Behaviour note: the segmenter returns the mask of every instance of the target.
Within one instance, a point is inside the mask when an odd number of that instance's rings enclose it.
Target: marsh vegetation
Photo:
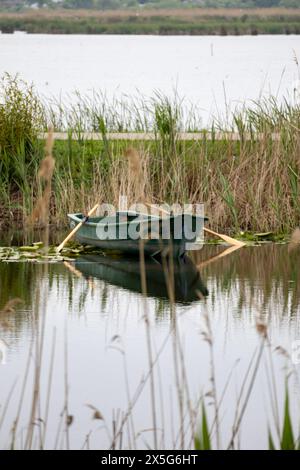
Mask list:
[[[212,9],[186,9],[156,9],[103,11],[91,10],[51,10],[27,11],[15,13],[0,13],[0,30],[4,33],[12,33],[16,31],[24,31],[29,33],[70,34],[125,34],[186,35],[237,35],[278,34],[300,34],[299,20],[300,12],[298,8],[293,9],[277,8],[255,9],[228,9],[224,8]]]
[[[51,127],[56,131],[67,131],[67,140],[55,140],[53,150],[56,165],[53,174],[50,201],[50,221],[53,226],[64,226],[67,212],[85,211],[97,201],[118,204],[119,194],[128,194],[130,203],[135,195],[128,190],[128,185],[134,188],[127,155],[134,153],[139,161],[143,176],[143,197],[150,202],[205,203],[206,214],[213,219],[214,227],[230,233],[249,232],[262,232],[289,233],[298,225],[300,216],[299,193],[300,164],[299,159],[300,133],[300,106],[287,100],[279,102],[274,98],[263,99],[249,107],[242,107],[227,116],[225,121],[213,119],[209,129],[203,129],[196,107],[188,107],[176,96],[172,99],[158,93],[151,99],[138,98],[109,102],[103,94],[96,93],[90,98],[77,94],[76,103],[43,102],[32,87],[18,79],[5,76],[1,86],[2,103],[0,107],[0,204],[2,228],[14,225],[24,226],[44,188],[44,182],[39,179],[39,168],[44,155],[44,141],[41,134]],[[128,141],[110,137],[110,132],[152,132],[153,140]],[[202,132],[202,138],[197,140],[180,140],[180,131]],[[98,132],[101,140],[86,139],[86,131]]]

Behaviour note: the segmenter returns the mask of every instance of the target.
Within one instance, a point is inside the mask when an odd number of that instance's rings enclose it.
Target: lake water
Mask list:
[[[154,446],[153,407],[156,411],[157,440],[159,448],[177,448],[190,446],[190,408],[198,409],[200,396],[211,392],[210,348],[203,335],[208,317],[212,331],[216,384],[218,399],[227,388],[220,407],[221,437],[224,448],[228,445],[239,392],[250,362],[254,368],[261,341],[255,325],[258,317],[266,323],[271,346],[266,346],[257,369],[257,374],[242,424],[239,439],[241,448],[267,448],[267,424],[274,430],[270,383],[273,369],[280,418],[282,418],[285,378],[291,366],[276,348],[281,346],[291,353],[293,341],[300,339],[300,285],[299,280],[300,250],[289,251],[286,245],[267,244],[259,247],[246,247],[220,258],[214,258],[226,248],[219,246],[206,246],[198,252],[191,253],[190,258],[170,268],[175,289],[175,303],[168,301],[168,286],[165,282],[165,267],[154,261],[146,263],[147,296],[142,294],[139,262],[118,257],[83,257],[70,264],[0,263],[0,309],[9,299],[19,298],[24,301],[12,312],[1,316],[2,363],[0,367],[0,448],[10,446],[12,425],[17,416],[16,447],[39,447],[41,440],[47,448],[105,448],[110,447],[114,428],[117,434],[116,446],[126,448]],[[34,371],[37,364],[41,364],[37,380],[39,387],[32,440],[27,435],[34,385]],[[290,378],[291,409],[297,430],[299,422],[299,387],[294,373]],[[153,406],[149,373],[149,336],[151,348],[155,402]],[[61,415],[65,408],[71,422],[67,434]],[[94,407],[100,411],[105,421],[93,419]],[[214,415],[207,395],[206,400],[210,423]],[[122,433],[118,434],[122,418],[124,422]],[[23,392],[24,376],[28,379]],[[133,405],[128,420],[126,413]],[[180,431],[183,419],[185,432]],[[29,357],[29,372],[25,371]],[[300,372],[297,364],[294,371]]]
[[[157,89],[171,96],[176,88],[179,97],[199,106],[204,125],[211,115],[224,115],[226,107],[234,108],[242,103],[258,99],[271,93],[279,97],[289,96],[292,100],[295,86],[299,88],[299,71],[295,61],[295,56],[300,58],[300,43],[299,36],[242,36],[234,37],[202,36],[198,37],[180,36],[100,36],[0,34],[0,74],[7,72],[12,74],[19,73],[21,77],[35,84],[39,92],[46,96],[69,96],[75,89],[90,94],[92,89],[101,90],[106,93],[108,97],[126,95],[137,95],[138,91],[145,96],[152,96]]]

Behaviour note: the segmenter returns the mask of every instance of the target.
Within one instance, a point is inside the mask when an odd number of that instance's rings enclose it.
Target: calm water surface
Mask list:
[[[154,446],[151,390],[149,376],[149,334],[152,360],[156,362],[153,372],[157,434],[160,448],[177,448],[190,446],[189,402],[196,410],[200,395],[211,392],[210,349],[202,334],[208,317],[212,329],[217,391],[219,399],[230,376],[220,410],[222,444],[226,447],[230,436],[239,391],[249,364],[261,343],[255,325],[258,315],[267,321],[279,406],[282,411],[286,359],[273,350],[279,345],[291,352],[293,341],[300,340],[300,286],[299,279],[300,251],[289,252],[285,245],[267,245],[258,247],[248,247],[206,264],[225,248],[208,246],[182,264],[173,266],[174,275],[167,284],[164,267],[153,262],[146,265],[147,296],[142,294],[139,263],[118,258],[81,259],[71,264],[0,263],[0,311],[9,299],[20,298],[23,302],[16,311],[0,317],[0,448],[10,447],[12,426],[17,417],[16,447],[26,447],[35,377],[40,391],[36,406],[34,433],[30,447],[67,448],[106,448],[111,445],[113,430],[118,429],[130,405],[134,405],[116,445],[125,448]],[[24,78],[35,83],[39,92],[48,97],[70,94],[75,88],[89,94],[93,88],[106,91],[108,96],[141,93],[151,95],[158,89],[170,95],[176,87],[179,95],[200,106],[204,123],[211,114],[224,113],[226,103],[233,106],[269,93],[281,96],[292,92],[299,75],[293,57],[300,54],[299,36],[217,37],[86,36],[18,35],[1,34],[0,39],[0,72],[19,73]],[[267,347],[258,368],[256,380],[244,418],[240,440],[242,448],[267,448],[267,427],[273,423],[269,383],[271,369],[269,351]],[[293,375],[290,380],[292,412],[295,424],[299,424],[299,388]],[[6,237],[1,235],[0,244],[18,244],[16,233]],[[61,417],[62,412],[73,417],[67,433]],[[92,420],[95,408],[101,412],[104,420]],[[168,300],[173,285],[175,305]],[[183,406],[178,399],[178,389],[183,392]],[[38,375],[36,367],[39,356],[42,364]],[[182,419],[186,432],[181,435]],[[214,415],[209,411],[210,423]]]
[[[105,91],[108,96],[136,95],[138,89],[143,95],[152,96],[155,90],[159,90],[171,96],[176,88],[180,97],[200,106],[204,124],[210,115],[224,115],[226,106],[234,107],[239,104],[256,100],[262,95],[273,94],[277,96],[293,95],[294,88],[299,82],[299,73],[293,57],[300,57],[300,45],[299,36],[230,36],[226,37],[210,36],[205,37],[173,36],[164,37],[154,36],[137,36],[47,35],[1,34],[0,39],[0,72],[19,73],[22,77],[35,84],[42,94],[48,96],[66,96],[76,89],[84,93],[90,93],[92,89]]]
[[[110,445],[114,421],[119,423],[138,389],[140,393],[135,402],[131,416],[123,430],[121,446],[125,448],[153,446],[152,406],[149,377],[149,352],[147,331],[150,332],[153,358],[158,357],[154,369],[155,395],[159,446],[170,448],[191,445],[187,431],[183,444],[180,438],[180,409],[177,390],[184,384],[184,402],[188,397],[195,408],[200,395],[210,391],[210,350],[203,336],[206,314],[211,322],[218,394],[219,398],[230,374],[231,378],[221,406],[222,444],[228,443],[238,392],[251,359],[261,342],[254,325],[258,314],[267,322],[272,351],[279,345],[291,352],[292,342],[300,339],[300,285],[299,281],[300,249],[290,252],[285,244],[243,248],[223,258],[206,263],[225,249],[219,246],[207,246],[172,268],[176,303],[171,306],[163,268],[158,262],[148,262],[146,266],[147,297],[143,296],[138,262],[117,257],[84,257],[71,264],[0,263],[0,308],[11,298],[19,297],[25,302],[15,312],[1,317],[1,342],[5,360],[0,366],[0,447],[10,446],[12,422],[16,419],[26,366],[30,354],[30,367],[19,418],[16,441],[19,448],[24,446],[29,421],[37,350],[36,343],[44,330],[40,380],[40,398],[37,408],[37,417],[32,447],[38,447],[42,434],[46,447],[67,447],[67,441],[64,426],[60,427],[60,416],[65,406],[65,384],[68,384],[68,414],[74,417],[69,429],[70,448],[86,447],[86,435],[90,448],[105,448]],[[244,448],[263,448],[267,446],[267,424],[273,423],[268,382],[270,374],[269,352],[267,347],[259,366],[254,387],[243,422],[240,444]],[[273,352],[273,364],[281,412],[286,361],[283,356]],[[299,424],[299,388],[294,376],[290,379],[293,419]],[[176,377],[175,345],[180,338],[183,360],[179,359],[179,373]],[[45,437],[42,433],[50,381],[50,404]],[[94,411],[89,405],[97,408],[105,419],[107,430],[102,421],[92,419]],[[50,377],[51,351],[55,351],[52,381]],[[188,411],[184,405],[184,419],[188,430]],[[150,330],[146,328],[145,315],[149,318]]]

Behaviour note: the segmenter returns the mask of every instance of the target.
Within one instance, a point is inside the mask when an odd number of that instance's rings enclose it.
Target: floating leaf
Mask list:
[[[39,246],[37,245],[33,246],[23,246],[18,248],[19,251],[26,252],[34,252],[38,250],[39,248]]]
[[[44,246],[44,243],[42,242],[35,242],[34,241],[33,246],[36,246],[40,248]]]

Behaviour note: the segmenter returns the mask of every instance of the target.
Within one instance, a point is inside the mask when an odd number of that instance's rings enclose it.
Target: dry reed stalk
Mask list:
[[[13,449],[15,448],[16,437],[17,433],[18,427],[19,422],[24,400],[26,387],[29,374],[31,357],[32,356],[33,344],[33,340],[30,344],[30,346],[26,363],[21,390],[19,402],[17,407],[16,416],[12,426],[11,432],[12,436],[11,440],[11,444],[10,448]]]
[[[31,405],[29,423],[26,436],[25,443],[25,450],[32,450],[32,445],[34,441],[34,433],[35,429],[37,412],[38,408],[39,401],[40,387],[41,361],[41,355],[40,355],[42,343],[40,335],[41,331],[40,330],[39,320],[36,327],[36,329],[33,343],[35,348],[35,363],[33,385],[33,389]],[[39,295],[36,291],[36,305],[38,305]],[[43,339],[43,333],[42,336]]]
[[[33,303],[35,312],[38,316],[35,325],[34,336],[35,356],[34,361],[35,369],[34,367],[33,389],[29,425],[27,431],[25,442],[25,449],[29,450],[33,447],[36,422],[37,418],[39,423],[43,422],[43,421],[40,415],[40,410],[41,390],[40,388],[41,374],[43,363],[43,357],[45,334],[46,318],[48,294],[48,285],[43,293],[42,302],[40,296],[40,290],[36,288],[34,303]],[[46,279],[48,278],[48,265],[47,263],[41,267]],[[38,431],[39,431],[40,447],[43,445],[43,434],[39,426]],[[38,315],[40,309],[43,315]]]
[[[69,414],[69,390],[68,367],[68,327],[67,322],[68,320],[66,315],[64,325],[64,413],[65,429],[66,449],[69,450],[70,448],[70,441],[69,428],[73,422],[73,416]]]
[[[27,222],[28,225],[40,224],[41,226],[45,226],[49,209],[49,205],[51,192],[51,185],[47,182],[43,195],[38,199],[34,208],[30,216],[28,217]]]
[[[234,448],[235,439],[240,429],[241,424],[247,407],[250,399],[254,384],[256,380],[257,374],[264,350],[265,342],[267,338],[267,329],[265,325],[261,328],[257,323],[256,327],[258,332],[261,337],[261,341],[259,349],[257,355],[256,351],[250,363],[248,369],[245,375],[244,380],[240,392],[236,407],[236,412],[235,419],[232,430],[232,435],[228,445],[227,450]],[[245,393],[245,397],[240,409],[239,411],[239,406],[242,400],[244,390],[246,387],[248,377],[250,373],[252,367],[252,374],[249,379],[249,383],[248,388]],[[255,354],[257,356],[255,361]]]
[[[157,426],[156,407],[156,398],[154,378],[154,370],[153,351],[151,333],[150,315],[149,314],[147,300],[147,289],[146,272],[143,240],[140,238],[140,274],[142,290],[144,305],[144,316],[146,331],[146,335],[148,356],[148,360],[150,375],[150,392],[151,396],[152,416],[153,431],[154,441],[154,449],[157,450],[158,448]]]
[[[281,432],[280,427],[280,417],[279,408],[278,395],[276,385],[275,371],[273,358],[272,353],[272,346],[270,341],[268,338],[267,343],[268,349],[268,353],[270,368],[270,374],[267,366],[266,368],[266,373],[268,382],[271,405],[273,414],[275,427],[277,436],[280,442],[280,436]]]
[[[53,129],[49,129],[46,141],[45,148],[45,156],[40,165],[40,167],[38,173],[38,178],[47,181],[51,180],[54,172],[55,166],[55,160],[53,157],[53,146],[54,142],[53,135]]]
[[[130,417],[135,406],[144,389],[146,384],[151,376],[152,370],[157,363],[161,355],[169,341],[170,337],[172,333],[172,329],[171,328],[163,341],[160,347],[153,360],[151,369],[148,369],[147,373],[143,376],[140,382],[137,387],[132,399],[132,401],[129,406],[121,420],[118,430],[116,425],[116,428],[109,449],[115,449],[116,444],[117,440],[121,438],[124,427]]]
[[[46,400],[45,413],[43,422],[44,428],[43,426],[42,446],[40,447],[45,448],[46,436],[48,419],[51,400],[52,383],[53,379],[54,363],[55,354],[56,340],[56,327],[54,327],[53,332],[52,344],[49,371],[48,381],[47,392]]]
[[[1,430],[6,416],[10,401],[13,395],[14,390],[17,383],[17,379],[16,379],[13,384],[10,390],[6,400],[3,406],[1,406],[1,412],[2,410],[0,417],[0,430]]]
[[[128,161],[128,175],[127,179],[128,189],[126,193],[129,199],[135,203],[140,202],[142,203],[145,199],[145,195],[146,177],[144,170],[145,166],[145,160],[139,152],[134,148],[128,148],[125,153],[125,155]]]
[[[210,366],[211,374],[210,379],[212,387],[211,391],[209,391],[211,397],[212,397],[214,408],[214,422],[216,430],[216,441],[217,449],[220,450],[221,448],[220,420],[219,415],[219,404],[217,394],[216,378],[215,363],[214,355],[213,338],[213,334],[210,319],[207,310],[204,315],[204,329],[202,332],[203,339],[206,341],[209,347],[210,355]]]
[[[172,330],[172,346],[175,377],[175,382],[177,394],[180,422],[179,430],[180,444],[181,449],[185,449],[184,417],[184,386],[182,386],[182,377],[186,378],[184,374],[184,363],[182,362],[181,347],[179,335],[175,303],[174,269],[174,262],[172,257],[170,260],[163,258],[163,265],[167,287],[168,295],[170,303]]]
[[[45,147],[45,156],[40,165],[38,173],[38,180],[40,183],[45,180],[45,188],[42,195],[38,199],[34,208],[31,214],[27,219],[27,225],[33,225],[38,223],[45,227],[48,224],[49,220],[50,200],[52,187],[51,183],[55,167],[55,160],[52,155],[53,147],[53,129],[49,129]]]

